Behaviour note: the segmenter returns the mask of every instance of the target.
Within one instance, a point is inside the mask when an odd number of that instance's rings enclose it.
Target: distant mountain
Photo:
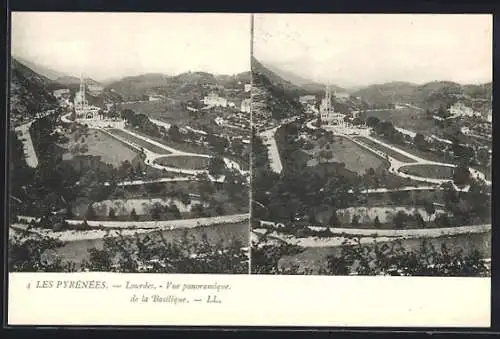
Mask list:
[[[413,100],[414,95],[418,85],[407,82],[388,82],[390,83],[378,84],[374,84],[360,89],[352,93],[353,96],[360,97],[364,101],[370,104],[377,105],[382,105],[390,103],[394,103],[394,101],[405,101],[409,103]]]
[[[72,85],[79,85],[80,83],[80,78],[75,76],[70,76],[66,75],[66,76],[59,77],[53,80],[55,81],[53,82],[63,85],[71,86]],[[95,85],[100,85],[100,83],[90,78],[86,77],[84,79],[86,84]]]
[[[40,75],[41,75],[48,79],[53,80],[57,79],[58,78],[68,76],[68,75],[63,72],[58,71],[53,69],[39,64],[21,57],[15,56],[12,57],[16,59],[16,60]]]
[[[39,74],[16,60],[12,57],[11,62],[10,100],[10,105],[11,121],[19,121],[32,118],[36,113],[45,110],[55,108],[57,104],[57,100],[48,89],[51,80],[44,76]]]
[[[353,93],[354,96],[359,96],[364,101],[371,105],[382,106],[389,104],[404,103],[414,104],[423,108],[434,109],[441,107],[448,107],[456,102],[460,102],[479,111],[485,111],[491,108],[492,90],[492,83],[477,85],[462,85],[454,82],[446,81],[434,81],[421,85],[405,82],[392,82],[388,83],[371,85],[361,89]]]
[[[226,88],[232,88],[241,87],[243,83],[250,83],[250,72],[246,72],[234,75],[216,75],[205,72],[186,72],[172,76],[158,73],[145,74],[136,76],[126,77],[107,85],[106,89],[112,90],[120,94],[125,100],[134,100],[139,99],[148,94],[162,94],[168,96],[174,96],[181,97],[187,100],[200,97],[207,91],[206,86],[222,85]]]
[[[140,98],[149,90],[156,88],[162,87],[166,87],[170,81],[170,77],[167,75],[159,73],[149,73],[136,76],[129,76],[113,82],[107,85],[106,89],[113,91],[120,94],[125,100],[132,100]]]
[[[223,86],[227,88],[234,88],[242,86],[240,85],[242,84],[251,83],[251,71],[246,71],[248,72],[244,72],[233,75],[216,75],[215,77],[218,84]]]

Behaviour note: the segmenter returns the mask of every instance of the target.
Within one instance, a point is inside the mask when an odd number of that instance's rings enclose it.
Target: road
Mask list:
[[[267,146],[271,170],[276,173],[281,173],[282,169],[283,169],[280,156],[275,138],[276,131],[280,126],[262,132],[260,135],[262,138],[265,145]]]
[[[35,169],[38,165],[38,159],[36,154],[31,136],[29,129],[34,121],[22,125],[15,128],[15,131],[21,134],[20,138],[23,142],[24,150],[26,161],[28,166]]]
[[[445,236],[451,236],[463,234],[491,232],[492,228],[490,224],[484,224],[480,225],[474,225],[457,227],[445,228],[412,229],[400,230],[386,230],[364,229],[332,228],[328,228],[335,234],[344,234],[341,236],[324,238],[314,237],[297,238],[297,237],[276,232],[269,234],[271,239],[274,238],[290,244],[298,245],[304,247],[326,247],[339,246],[350,236],[357,236],[362,237],[362,243],[369,243],[375,241],[379,242],[397,239],[420,238],[435,238]],[[319,231],[325,230],[325,227],[315,227],[313,226],[309,229]],[[258,229],[256,233],[258,234],[261,229]]]

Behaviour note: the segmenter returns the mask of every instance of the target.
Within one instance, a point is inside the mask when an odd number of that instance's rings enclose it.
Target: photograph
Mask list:
[[[363,276],[491,277],[492,75],[493,15],[471,14],[255,14],[253,18],[252,73],[251,274]]]
[[[30,12],[12,12],[9,87],[8,185],[9,215],[8,272],[88,272],[249,274],[250,221],[251,93],[251,14],[210,13]]]

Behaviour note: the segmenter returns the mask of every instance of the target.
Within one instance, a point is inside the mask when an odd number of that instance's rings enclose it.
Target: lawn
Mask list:
[[[116,129],[110,129],[109,132],[122,138],[138,145],[152,152],[159,154],[168,154],[172,153],[167,150],[150,143],[142,139],[136,137],[122,130]]]
[[[329,159],[330,162],[335,162],[344,163],[347,169],[362,175],[370,168],[375,169],[386,164],[381,158],[369,151],[346,138],[342,137],[336,136],[333,143],[327,144],[324,150],[332,152],[333,158]],[[313,159],[309,160],[308,165],[313,166],[318,163],[317,156],[321,149],[316,144],[316,148],[309,153],[313,153]]]
[[[156,159],[155,162],[161,165],[179,168],[199,170],[208,168],[209,162],[210,162],[210,158],[190,156],[167,156],[169,157],[164,157]]]
[[[368,145],[370,147],[383,152],[387,154],[397,160],[402,162],[409,163],[414,162],[416,161],[400,153],[386,147],[378,143],[364,137],[360,136],[359,136],[354,138],[354,139],[364,143]]]
[[[84,154],[90,155],[99,156],[102,162],[110,164],[116,167],[120,166],[122,162],[127,160],[130,161],[136,157],[137,152],[127,145],[104,133],[98,130],[90,129],[87,136],[80,137],[76,142],[72,135],[69,137],[69,143],[62,146],[66,148],[71,149],[78,144],[81,145],[86,145],[88,149]],[[63,159],[65,160],[69,160],[73,158],[73,154],[70,152],[64,154]]]
[[[151,136],[144,133],[138,130],[134,130],[130,129],[135,133],[144,136],[162,144],[183,152],[195,153],[202,154],[210,155],[212,152],[204,146],[188,142],[178,142],[168,141],[168,142],[161,138]]]
[[[410,166],[405,166],[400,168],[400,171],[406,174],[415,175],[421,177],[436,179],[452,179],[453,174],[454,170],[452,167],[448,167],[436,165],[414,165]]]

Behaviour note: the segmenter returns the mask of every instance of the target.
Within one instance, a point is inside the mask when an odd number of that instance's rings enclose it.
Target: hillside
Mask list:
[[[31,69],[12,58],[11,63],[10,101],[11,121],[15,122],[30,119],[38,112],[53,108],[57,105],[57,101],[53,95],[49,92],[47,88],[51,81],[47,78],[37,73]]]
[[[68,86],[75,85],[79,85],[80,83],[80,78],[75,76],[62,76],[64,77],[59,77],[55,79],[54,78],[54,82],[59,84]],[[85,82],[86,84],[95,85],[100,85],[100,83],[90,78],[86,77],[85,78]]]
[[[427,109],[437,109],[440,107],[448,107],[457,102],[461,102],[468,106],[473,107],[481,111],[491,109],[492,87],[491,83],[476,85],[463,85],[448,81],[435,81],[420,85],[404,82],[393,82],[382,84],[371,85],[361,89],[353,93],[354,96],[359,96],[364,101],[373,106],[385,106],[389,104],[404,103],[409,103]]]
[[[252,58],[253,95],[252,108],[256,119],[264,120],[272,118],[277,119],[281,119],[290,116],[301,114],[303,110],[302,106],[298,101],[298,97],[304,93],[294,85],[284,80],[280,76],[268,69],[256,59]]]
[[[165,87],[168,82],[169,76],[163,74],[157,73],[151,73],[135,76],[125,77],[106,86],[105,88],[118,93],[126,100],[132,100],[139,99],[149,90],[160,87]]]
[[[242,83],[243,84],[252,82],[251,81],[251,73],[249,70],[248,72],[244,72],[234,75],[216,75],[216,80],[218,84],[223,86],[227,88],[233,88],[240,87]]]
[[[155,94],[160,94],[178,99],[189,100],[203,96],[209,91],[209,86],[223,85],[226,88],[234,88],[241,87],[243,83],[250,83],[250,72],[246,72],[234,75],[215,75],[205,72],[186,72],[173,76],[156,73],[127,77],[114,82],[106,86],[106,89],[112,90],[119,94],[126,100],[138,100],[142,99],[144,95]]]
[[[67,76],[67,74],[39,64],[21,57],[17,56],[12,56],[20,63],[21,63],[32,70],[33,71],[42,76],[43,76],[48,79],[53,80],[57,79],[58,78]]]
[[[319,94],[324,92],[325,88],[325,84],[318,83],[300,76],[292,72],[283,69],[274,65],[267,63],[260,63],[264,66],[287,82],[292,84],[298,87],[309,94]],[[331,84],[332,90],[339,92],[346,92],[346,89],[336,85]]]

